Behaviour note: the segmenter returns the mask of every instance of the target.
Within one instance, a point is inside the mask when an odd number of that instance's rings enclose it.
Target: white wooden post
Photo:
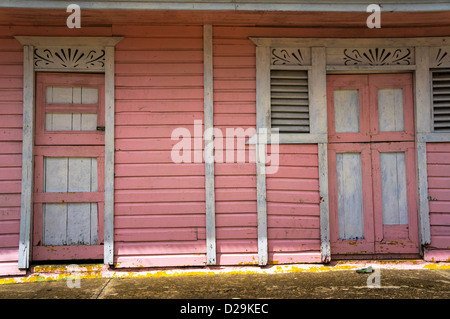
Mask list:
[[[426,148],[426,142],[419,141],[418,138],[422,133],[429,133],[431,130],[431,91],[429,63],[429,47],[415,47],[416,61],[415,82],[416,122],[416,140],[418,180],[419,220],[419,226],[421,242],[423,246],[431,243],[429,211],[428,192],[427,169]]]
[[[326,47],[312,47],[312,66],[310,80],[310,110],[311,134],[319,134],[324,137],[325,141],[321,143],[318,143],[319,175],[320,209],[320,223],[321,245],[321,261],[326,263],[331,261],[330,234],[329,225],[328,181],[328,165],[327,144],[326,140],[327,132],[327,109],[326,86]]]
[[[268,261],[267,217],[266,188],[266,174],[265,165],[266,157],[265,157],[267,141],[261,141],[261,134],[264,129],[270,135],[270,47],[258,47],[256,49],[256,67],[257,95],[256,99],[257,111],[257,121],[256,125],[257,133],[256,156],[257,201],[258,238],[258,261],[259,265],[266,265]]]
[[[114,249],[114,136],[115,120],[114,89],[114,46],[107,46],[105,49],[105,192],[104,215],[104,264],[113,265]]]
[[[28,269],[31,257],[32,241],[33,202],[34,161],[33,159],[34,137],[34,119],[35,115],[34,108],[34,82],[33,55],[34,47],[31,45],[24,45],[24,79],[23,83],[24,87],[23,92],[23,135],[22,158],[22,172],[21,195],[20,230],[19,243],[18,269]]]
[[[205,134],[205,148],[204,152],[205,162],[205,194],[206,216],[206,249],[207,265],[216,265],[216,244],[215,221],[215,195],[214,172],[214,161],[213,138],[213,134]],[[204,25],[203,31],[204,49],[204,132],[213,131],[213,42],[212,25]]]

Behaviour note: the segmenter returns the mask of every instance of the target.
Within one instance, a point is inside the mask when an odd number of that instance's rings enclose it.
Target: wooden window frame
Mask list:
[[[68,77],[62,78],[55,73],[41,73],[37,74],[36,77],[43,75],[42,81],[37,81],[36,92],[36,114],[35,145],[42,145],[47,144],[51,139],[52,145],[59,144],[66,145],[71,144],[76,145],[86,143],[104,145],[104,133],[101,131],[49,131],[45,130],[45,118],[47,111],[58,113],[88,113],[97,114],[97,127],[105,127],[105,115],[104,110],[105,88],[103,74],[89,74],[89,75],[74,73],[70,75],[70,81]],[[44,95],[46,86],[64,86],[73,85],[74,81],[82,83],[83,88],[94,88],[98,89],[98,102],[95,104],[54,104],[46,103]]]
[[[104,83],[105,87],[104,93],[105,105],[105,146],[104,181],[105,188],[104,199],[104,264],[113,265],[114,243],[114,126],[114,47],[123,38],[119,37],[47,37],[17,36],[15,37],[23,46],[24,53],[23,98],[23,132],[21,202],[18,269],[28,269],[31,263],[32,251],[32,241],[34,174],[35,115],[35,72],[70,72],[105,73]],[[35,56],[36,50],[44,48],[52,50],[69,47],[84,50],[94,47],[102,50],[104,59],[98,63],[88,65],[87,63],[81,66],[73,64],[62,66],[57,63],[39,64]]]

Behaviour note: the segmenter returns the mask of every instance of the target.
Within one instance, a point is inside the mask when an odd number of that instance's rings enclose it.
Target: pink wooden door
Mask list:
[[[327,81],[329,144],[329,194],[332,253],[340,258],[355,258],[355,256],[380,256],[413,257],[419,253],[415,174],[412,80],[411,74],[375,74],[373,75],[329,75]]]
[[[33,260],[58,260],[103,259],[103,253],[104,165],[104,79],[102,75],[38,73],[36,79],[36,122],[34,208],[33,249]]]

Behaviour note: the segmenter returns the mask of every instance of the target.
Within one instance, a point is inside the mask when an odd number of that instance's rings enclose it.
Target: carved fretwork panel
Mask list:
[[[289,66],[306,66],[311,65],[311,52],[310,48],[271,48],[271,65],[276,66],[284,65]]]
[[[34,70],[49,70],[86,71],[104,71],[105,63],[105,51],[103,48],[81,47],[38,47],[34,49]]]
[[[450,47],[431,47],[429,53],[430,67],[433,68],[449,68],[450,66]]]
[[[327,48],[327,64],[330,65],[360,66],[396,66],[401,65],[406,66],[415,64],[414,49],[412,48],[386,48],[379,47],[375,48]]]

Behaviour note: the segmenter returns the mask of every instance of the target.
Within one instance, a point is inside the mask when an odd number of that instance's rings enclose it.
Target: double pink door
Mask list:
[[[415,257],[419,254],[415,170],[415,155],[412,86],[412,76],[408,74],[375,74],[371,75],[329,75],[327,81],[328,117],[329,139],[329,196],[331,253],[337,258],[364,258]]]
[[[60,260],[103,259],[103,253],[104,162],[104,75],[84,74],[41,73],[36,76],[36,125],[34,155],[35,168],[34,193],[33,256],[33,260]]]

